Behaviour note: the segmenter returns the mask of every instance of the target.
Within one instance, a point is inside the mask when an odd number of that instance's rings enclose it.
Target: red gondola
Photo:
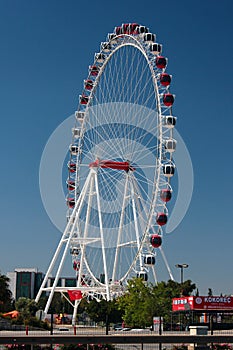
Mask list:
[[[161,200],[165,202],[169,202],[171,199],[172,195],[172,191],[168,189],[162,189],[160,192],[160,196]]]
[[[84,88],[87,90],[92,90],[94,83],[92,80],[85,80],[84,83]]]
[[[167,222],[167,215],[164,213],[158,213],[156,217],[156,221],[159,226],[162,226],[166,224]]]
[[[165,106],[169,107],[173,105],[174,101],[174,95],[169,93],[165,93],[163,96],[163,102]]]
[[[93,76],[97,76],[99,72],[99,69],[101,69],[97,66],[90,66],[89,69],[90,75]]]
[[[132,35],[137,34],[138,34],[138,30],[139,24],[137,23],[131,23],[130,26],[130,34],[134,34]]]
[[[156,234],[154,234],[150,236],[150,243],[154,248],[158,248],[160,247],[162,243],[162,239],[160,235]]]
[[[157,68],[161,69],[165,69],[167,64],[167,59],[165,57],[161,56],[157,56],[156,59],[155,63],[157,67]]]
[[[67,183],[67,187],[69,191],[73,191],[75,188],[75,182],[71,180],[68,180]]]
[[[76,163],[69,162],[68,165],[69,172],[74,173],[76,170]]]
[[[122,33],[122,28],[123,27],[119,26],[114,28],[116,29],[114,30],[116,35],[121,35]]]
[[[79,270],[80,266],[80,262],[78,261],[79,262],[74,261],[73,264],[73,269],[77,271]]]
[[[84,95],[80,95],[80,104],[85,105],[88,103],[89,97],[83,94]]]
[[[171,75],[170,75],[166,73],[162,73],[161,75],[160,73],[160,81],[161,85],[165,86],[169,86],[171,82]]]
[[[73,198],[67,198],[67,205],[71,208],[73,208],[75,205],[75,199]]]

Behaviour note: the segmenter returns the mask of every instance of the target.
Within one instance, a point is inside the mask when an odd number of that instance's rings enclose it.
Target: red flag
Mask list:
[[[68,290],[69,297],[71,301],[78,300],[82,299],[82,292],[79,290]]]

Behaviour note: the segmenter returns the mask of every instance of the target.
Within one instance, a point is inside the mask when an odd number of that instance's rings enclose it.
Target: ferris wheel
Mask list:
[[[72,140],[69,151],[67,188],[68,192],[66,199],[68,207],[66,228],[52,260],[37,298],[39,298],[43,290],[51,293],[46,308],[47,312],[54,292],[70,292],[69,288],[59,287],[57,285],[66,257],[70,259],[77,282],[72,291],[79,295],[91,298],[110,300],[124,292],[127,280],[135,276],[141,278],[145,281],[153,279],[157,282],[156,262],[158,249],[160,251],[171,279],[173,277],[162,248],[163,228],[169,218],[167,204],[172,196],[171,179],[175,172],[175,165],[173,161],[173,153],[176,148],[176,141],[173,137],[173,129],[176,123],[176,118],[171,111],[175,97],[170,91],[171,75],[165,72],[167,65],[167,58],[162,55],[162,45],[156,42],[156,36],[145,27],[136,23],[116,27],[113,33],[108,34],[107,41],[101,43],[99,52],[95,54],[94,61],[89,67],[75,116],[75,124],[72,130]],[[46,288],[46,282],[58,260],[58,266],[53,286]],[[80,297],[74,298],[76,307]]]

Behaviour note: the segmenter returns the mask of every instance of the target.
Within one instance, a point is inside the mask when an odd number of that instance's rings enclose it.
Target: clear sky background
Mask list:
[[[83,81],[87,76],[88,67],[93,61],[93,54],[99,50],[100,41],[105,41],[108,32],[112,32],[115,26],[131,22],[137,22],[150,28],[151,32],[156,33],[159,42],[163,44],[163,53],[169,60],[167,71],[173,75],[171,91],[176,95],[174,113],[178,118],[177,129],[188,147],[193,164],[195,181],[193,197],[188,211],[180,226],[164,241],[164,249],[176,280],[180,281],[180,271],[175,268],[176,263],[187,263],[190,267],[184,271],[184,279],[191,279],[198,287],[200,294],[205,295],[211,287],[214,294],[233,294],[233,212],[232,208],[233,190],[232,132],[233,120],[232,110],[233,92],[232,84],[233,76],[233,0],[212,1],[208,0],[126,1],[120,0],[116,1],[42,0],[0,0],[0,110],[1,126],[0,149],[1,154],[0,191],[1,234],[0,249],[0,271],[6,273],[18,267],[37,267],[45,273],[61,234],[52,224],[43,207],[39,187],[39,164],[44,147],[51,134],[61,122],[74,113],[78,104],[78,95],[82,92]],[[160,279],[167,280],[168,276],[164,274]]]

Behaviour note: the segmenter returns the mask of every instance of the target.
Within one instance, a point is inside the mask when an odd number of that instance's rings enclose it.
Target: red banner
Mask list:
[[[172,311],[176,311],[197,310],[204,310],[202,311],[211,310],[226,310],[233,311],[233,297],[227,296],[190,296],[192,297],[173,298],[172,305]]]
[[[71,301],[78,300],[82,299],[82,292],[79,290],[68,290],[69,297]]]

